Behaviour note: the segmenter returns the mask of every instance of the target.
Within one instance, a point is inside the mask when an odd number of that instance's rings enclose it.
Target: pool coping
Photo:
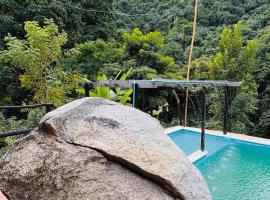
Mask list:
[[[205,132],[206,134],[215,136],[228,138],[242,141],[250,143],[265,145],[270,146],[270,139],[261,138],[247,135],[232,133],[227,133],[227,135],[224,135],[222,131],[212,130],[206,129]],[[188,127],[179,126],[175,126],[173,127],[167,128],[166,127],[165,132],[167,135],[180,130],[185,129],[183,130],[188,130],[200,133],[201,131],[201,129],[200,128]],[[188,156],[188,157],[191,162],[194,163],[199,160],[206,156],[208,153],[207,151],[203,152],[200,150],[199,150]]]

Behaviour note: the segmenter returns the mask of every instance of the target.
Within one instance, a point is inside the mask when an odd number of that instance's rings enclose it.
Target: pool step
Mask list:
[[[198,160],[207,155],[209,153],[207,151],[203,151],[199,150],[195,152],[188,156],[189,160],[193,163]]]

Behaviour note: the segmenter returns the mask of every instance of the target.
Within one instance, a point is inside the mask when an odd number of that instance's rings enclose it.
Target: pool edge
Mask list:
[[[233,133],[229,133],[226,135],[222,134],[222,132],[220,131],[210,130],[206,130],[205,134],[219,137],[228,138],[234,140],[238,140],[244,142],[262,145],[269,146],[270,146],[270,139],[261,138],[257,137],[240,134]],[[173,126],[175,127],[166,128],[165,130],[165,134],[168,135],[180,130],[187,130],[195,132],[200,133],[200,129],[198,128],[189,127],[177,126]],[[206,156],[208,153],[207,151],[203,152],[202,152],[199,150],[195,152],[188,156],[189,160],[194,164]]]

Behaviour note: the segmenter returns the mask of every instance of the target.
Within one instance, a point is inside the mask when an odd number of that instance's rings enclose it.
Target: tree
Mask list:
[[[257,84],[254,80],[253,74],[256,66],[256,58],[258,47],[256,40],[251,41],[247,41],[245,46],[242,34],[242,24],[237,24],[230,28],[225,28],[221,35],[219,43],[219,51],[216,56],[213,56],[208,69],[210,78],[216,80],[225,80],[238,81],[242,82],[242,86],[235,94],[234,99],[231,103],[230,113],[233,131],[241,133],[250,133],[254,129],[254,125],[249,116],[256,111]],[[210,120],[210,124],[215,124],[219,127],[210,127],[213,128],[220,128],[221,124],[217,125],[217,119],[221,119],[222,115],[222,106],[217,98],[223,97],[220,93],[213,93],[211,102],[210,103],[210,112],[213,116],[214,120]]]
[[[95,40],[98,38],[107,40],[113,37],[116,29],[114,21],[115,15],[111,14],[112,10],[112,0],[93,1],[91,0],[78,1],[62,0],[40,0],[36,1],[32,0],[25,1],[9,0],[1,0],[0,5],[1,9],[0,14],[0,47],[5,36],[9,33],[21,39],[24,37],[23,23],[26,21],[36,21],[42,24],[46,18],[49,19],[53,19],[60,29],[64,29],[68,34],[69,39],[65,46],[72,47],[76,43],[85,42],[89,40]]]
[[[270,25],[263,30],[261,32],[257,40],[259,44],[258,58],[258,62],[255,73],[255,79],[258,85],[258,96],[259,100],[258,105],[258,112],[257,110],[255,117],[254,115],[254,120],[257,124],[256,131],[255,129],[255,134],[258,134],[259,136],[270,137],[270,128],[269,130],[270,125],[269,121],[270,105],[270,55],[270,35],[269,33],[270,29]]]
[[[66,87],[70,84],[69,79],[64,72],[59,69],[56,65],[56,63],[61,56],[62,52],[61,48],[67,40],[67,34],[64,32],[60,33],[57,26],[53,22],[52,20],[46,20],[44,26],[41,28],[38,22],[32,21],[25,22],[26,39],[19,39],[9,36],[5,38],[7,45],[7,50],[1,51],[1,60],[4,62],[20,68],[23,72],[20,76],[21,86],[34,91],[35,95],[35,100],[43,103],[52,102],[59,105],[63,102]]]
[[[60,64],[64,67],[62,68],[75,70],[82,74],[86,74],[88,79],[92,81],[95,81],[97,77],[104,74],[110,78],[115,77],[119,72],[123,70],[125,71],[131,68],[133,68],[129,78],[138,79],[150,79],[160,77],[170,78],[174,77],[178,79],[181,78],[179,71],[180,67],[174,60],[173,57],[166,55],[164,49],[164,38],[160,32],[151,32],[147,34],[143,34],[137,27],[130,33],[127,32],[122,35],[122,41],[106,41],[102,40],[90,41],[79,45],[71,50],[69,54]]]
[[[75,70],[80,73],[87,75],[87,78],[92,81],[96,80],[98,75],[102,75],[98,72],[109,65],[112,68],[117,68],[118,70],[122,70],[120,64],[123,59],[124,53],[119,43],[112,41],[106,42],[102,40],[97,40],[95,41],[91,41],[78,45],[74,48],[69,51],[69,55],[65,56],[67,57],[61,61],[61,65],[66,69],[70,69]]]
[[[19,77],[21,72],[21,70],[15,67],[13,67],[4,62],[0,62],[0,91],[1,89],[0,96],[0,102],[3,104],[8,104],[10,101],[11,96],[14,96],[14,92],[20,85]]]
[[[124,49],[126,53],[126,59],[131,59],[135,61],[134,71],[133,73],[135,77],[136,69],[141,69],[141,67],[152,69],[152,74],[156,72],[156,77],[160,76],[161,77],[174,78],[179,79],[180,75],[176,73],[180,70],[179,64],[178,66],[172,57],[163,54],[164,43],[164,39],[160,32],[151,32],[147,34],[143,34],[137,27],[130,33],[124,33],[122,37],[124,42]],[[148,79],[154,77],[149,77],[145,76],[144,78]]]
[[[259,122],[256,127],[255,132],[256,130],[256,135],[261,136],[259,137],[263,137],[270,138],[270,112],[268,109],[268,111],[263,113],[260,118]]]

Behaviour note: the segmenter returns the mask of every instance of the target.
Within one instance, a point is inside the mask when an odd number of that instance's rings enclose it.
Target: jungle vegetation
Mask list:
[[[181,79],[186,78],[186,68],[191,37],[194,1],[178,0],[101,0],[97,1],[87,0],[0,0],[0,105],[14,105],[51,102],[58,106],[83,96],[78,83],[87,80],[94,81],[102,79],[150,79],[154,78]],[[230,130],[234,132],[270,138],[270,0],[264,0],[256,1],[252,0],[207,0],[199,2],[198,26],[191,68],[191,79],[231,80],[243,82],[243,86],[240,90],[230,91]],[[171,90],[146,90],[145,112],[152,114],[159,119],[164,126],[178,125],[181,113]],[[36,123],[44,111],[40,110],[33,111],[23,110],[21,112],[9,111],[2,111],[0,115],[0,131],[12,130],[32,126]],[[216,129],[222,129],[223,100],[223,91],[208,91],[207,100],[207,128]],[[102,96],[129,105],[132,91],[123,91],[119,89],[112,91],[102,88],[91,91],[93,96]],[[199,112],[197,91],[191,91],[189,113],[189,126],[199,126]],[[175,91],[179,98],[183,110],[183,91]]]

